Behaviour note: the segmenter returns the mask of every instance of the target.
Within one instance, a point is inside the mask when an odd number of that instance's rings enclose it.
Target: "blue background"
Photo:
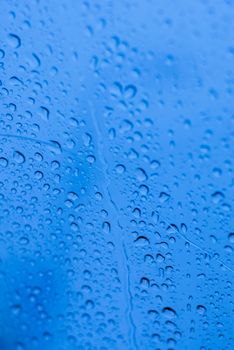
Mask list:
[[[107,350],[111,349],[136,350],[164,349],[201,350],[234,349],[233,332],[233,311],[234,177],[233,166],[234,144],[234,0],[104,0],[100,1],[50,0],[2,0],[0,4],[0,329],[0,350]]]

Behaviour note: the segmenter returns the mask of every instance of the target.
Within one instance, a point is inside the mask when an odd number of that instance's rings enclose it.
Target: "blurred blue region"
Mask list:
[[[0,310],[0,350],[160,350],[234,350],[233,325],[234,162],[234,0],[118,0],[20,0],[2,0],[0,4]]]

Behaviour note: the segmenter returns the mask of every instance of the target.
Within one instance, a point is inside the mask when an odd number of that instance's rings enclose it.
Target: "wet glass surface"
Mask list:
[[[0,290],[0,350],[7,350],[152,350],[222,350],[233,349],[233,311],[234,177],[233,166],[234,144],[234,0],[140,0],[98,1],[52,0],[13,1],[1,0],[0,5]]]

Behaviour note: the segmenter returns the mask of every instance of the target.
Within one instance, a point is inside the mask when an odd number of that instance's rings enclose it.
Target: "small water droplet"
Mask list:
[[[11,47],[15,49],[19,48],[21,45],[21,40],[19,36],[15,34],[9,34],[8,39],[9,39],[8,41]]]
[[[23,155],[24,154],[18,151],[15,151],[13,154],[13,159],[14,159],[16,163],[21,164],[23,164],[25,161],[25,156]]]

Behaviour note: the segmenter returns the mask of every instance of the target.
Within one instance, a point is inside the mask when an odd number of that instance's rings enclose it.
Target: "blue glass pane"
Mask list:
[[[1,0],[0,5],[0,350],[234,350],[233,323],[234,164],[234,0],[228,0],[29,0]]]

